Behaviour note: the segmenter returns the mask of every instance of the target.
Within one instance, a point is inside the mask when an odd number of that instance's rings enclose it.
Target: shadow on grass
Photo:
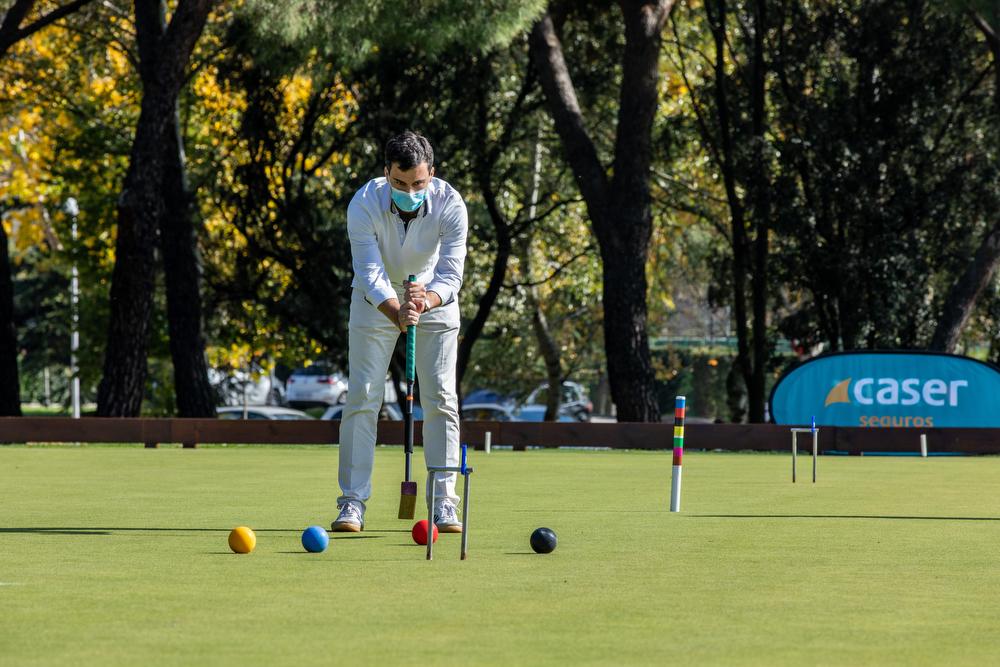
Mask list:
[[[228,534],[233,528],[135,527],[91,527],[33,526],[31,527],[0,527],[0,534],[26,534],[49,535],[86,536],[108,536],[118,533],[221,533]],[[387,535],[373,534],[336,533],[331,535],[331,539],[370,539],[387,537]],[[278,533],[297,534],[302,533],[300,529],[253,528],[254,533]],[[365,530],[366,533],[411,533],[410,529]]]
[[[318,556],[317,561],[332,562],[328,559],[324,559],[322,553],[311,553],[303,551],[279,551],[271,553],[285,555]],[[336,563],[372,563],[377,560],[369,557],[351,558],[336,557]],[[229,557],[242,556],[252,556],[255,554],[238,554],[231,551],[213,551],[209,552],[201,552],[205,555],[220,555]],[[407,558],[409,559],[391,558],[378,558],[377,562],[395,562],[402,563],[418,561],[420,559]]]
[[[202,532],[229,533],[233,528],[177,528],[155,527],[0,527],[0,534],[14,534],[18,533],[29,534],[85,535],[109,535],[119,532],[173,532],[177,533]],[[298,529],[278,529],[254,528],[254,533],[289,533],[293,534],[302,532]]]
[[[1000,517],[965,517],[943,516],[869,515],[818,515],[796,514],[693,514],[693,516],[704,518],[760,519],[852,519],[875,520],[918,520],[941,521],[1000,521]]]
[[[641,509],[609,508],[598,508],[554,508],[532,509],[509,509],[508,511],[512,513],[531,513],[536,514],[543,513],[547,514],[556,513],[577,513],[598,514],[611,513],[618,514],[651,513],[658,514],[667,512],[666,508],[654,509]]]
[[[367,529],[363,532],[372,533],[410,533],[412,529]]]
[[[0,528],[0,534],[4,533],[8,533],[60,535],[111,535],[110,529],[93,529],[71,528]]]

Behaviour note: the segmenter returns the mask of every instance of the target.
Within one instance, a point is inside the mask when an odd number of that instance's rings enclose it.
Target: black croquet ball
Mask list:
[[[531,547],[536,553],[543,554],[551,553],[557,547],[557,537],[554,531],[548,528],[542,527],[533,531],[530,538],[530,543]]]

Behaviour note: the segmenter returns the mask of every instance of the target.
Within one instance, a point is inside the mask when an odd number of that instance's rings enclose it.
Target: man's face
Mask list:
[[[430,180],[434,174],[434,169],[428,167],[427,163],[421,163],[406,171],[400,170],[398,163],[392,163],[391,168],[385,170],[385,175],[390,184],[395,188],[401,191],[409,193],[416,192],[424,189],[429,186]]]

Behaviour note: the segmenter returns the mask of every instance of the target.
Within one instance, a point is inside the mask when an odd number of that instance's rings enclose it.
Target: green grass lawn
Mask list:
[[[308,524],[328,525],[335,515],[337,450],[329,447],[246,447],[144,450],[138,447],[36,447],[0,446],[0,665],[402,664],[838,664],[843,665],[998,664],[1000,653],[1000,458],[821,458],[818,483],[790,484],[789,455],[689,453],[685,459],[683,513],[668,513],[670,457],[667,453],[555,451],[474,453],[469,561],[458,561],[459,535],[442,535],[431,563],[409,538],[410,523],[396,519],[402,461],[400,448],[379,448],[367,530],[358,536],[335,535],[326,553],[306,554],[298,537]],[[258,539],[255,553],[235,556],[227,548],[228,530],[243,523],[255,529]],[[527,541],[532,528],[545,525],[559,533],[559,548],[547,557],[531,553]],[[809,458],[803,457],[799,480],[808,479]]]

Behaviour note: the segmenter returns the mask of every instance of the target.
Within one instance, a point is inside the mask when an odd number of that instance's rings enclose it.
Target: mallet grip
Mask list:
[[[416,327],[412,325],[407,327],[406,338],[406,379],[411,383],[415,381],[415,356],[416,334]],[[408,275],[408,282],[415,282],[415,275]]]

